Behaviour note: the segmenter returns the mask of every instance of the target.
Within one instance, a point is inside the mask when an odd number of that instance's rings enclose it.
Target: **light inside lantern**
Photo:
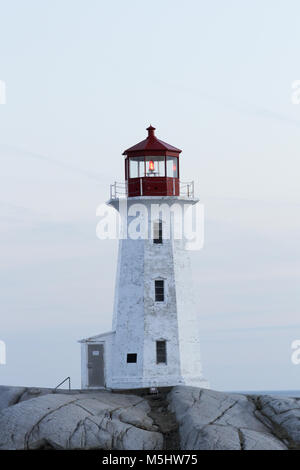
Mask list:
[[[154,162],[153,161],[149,161],[149,169],[150,171],[154,171]]]
[[[173,171],[176,172],[177,166],[176,168],[176,164],[174,164],[173,167]]]

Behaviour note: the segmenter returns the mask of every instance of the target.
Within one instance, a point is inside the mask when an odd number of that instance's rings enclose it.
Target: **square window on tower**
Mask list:
[[[158,302],[163,302],[164,300],[164,280],[155,280],[155,301]]]
[[[135,353],[130,353],[128,354],[127,355],[127,363],[136,363],[137,361],[137,354]]]

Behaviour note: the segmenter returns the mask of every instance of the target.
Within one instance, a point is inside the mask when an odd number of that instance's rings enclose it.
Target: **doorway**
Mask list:
[[[104,378],[104,344],[89,344],[88,347],[88,387],[105,387]]]

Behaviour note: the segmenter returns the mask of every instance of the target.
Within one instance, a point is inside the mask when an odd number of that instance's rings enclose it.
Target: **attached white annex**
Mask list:
[[[203,378],[200,354],[198,309],[194,302],[190,260],[191,250],[186,248],[193,243],[186,238],[187,216],[192,214],[192,208],[198,201],[194,196],[193,183],[181,183],[179,176],[179,158],[180,150],[158,139],[154,133],[154,129],[151,125],[148,129],[148,138],[125,151],[125,177],[124,194],[120,194],[121,184],[114,183],[111,189],[111,197],[108,203],[118,211],[123,225],[123,235],[119,242],[119,247],[112,331],[81,340],[82,354],[82,388],[98,388],[123,389],[170,386],[182,384],[208,388],[208,382]]]

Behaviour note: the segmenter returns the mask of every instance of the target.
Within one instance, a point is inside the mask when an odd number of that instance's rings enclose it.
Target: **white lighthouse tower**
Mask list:
[[[208,382],[203,378],[200,355],[199,332],[199,310],[194,302],[190,263],[190,255],[192,251],[187,250],[187,242],[183,235],[183,226],[182,221],[187,210],[199,201],[194,198],[193,183],[182,184],[179,177],[179,162],[181,150],[156,138],[154,128],[150,125],[146,139],[125,151],[125,182],[123,195],[120,183],[112,185],[111,197],[108,203],[120,212],[123,225],[123,235],[119,242],[119,248],[112,331],[81,340],[82,346],[82,387],[94,389],[99,388],[124,389],[181,385],[192,385],[200,387],[208,387]]]

